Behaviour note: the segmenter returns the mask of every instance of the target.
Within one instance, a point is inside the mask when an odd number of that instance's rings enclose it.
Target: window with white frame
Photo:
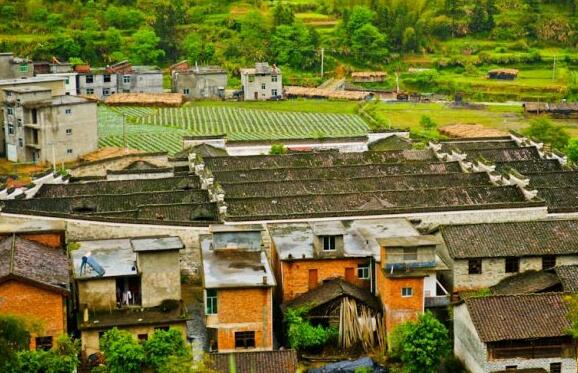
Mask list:
[[[9,123],[7,126],[8,130],[8,134],[13,134],[15,133],[14,126],[13,124]]]
[[[103,91],[103,96],[109,96],[110,94],[110,89],[106,88],[104,88]]]
[[[277,89],[272,89],[271,93],[273,97],[274,96],[277,96],[278,94],[278,93]]]
[[[261,89],[264,90],[266,89],[266,84],[264,83],[261,84]]]
[[[332,251],[336,250],[336,236],[332,235],[325,235],[319,237],[322,245],[323,251]]]
[[[205,303],[206,307],[206,314],[209,315],[217,314],[218,312],[218,307],[217,290],[215,289],[206,289],[206,299]]]
[[[369,279],[369,264],[360,264],[359,266],[358,264],[357,270],[358,278],[361,279],[365,279],[363,280]]]
[[[88,84],[92,84],[94,81],[94,76],[92,75],[86,75],[85,78],[85,82]]]
[[[14,109],[10,107],[8,107],[7,110],[7,114],[9,115],[13,115],[14,113]]]
[[[123,78],[123,83],[126,84],[130,83],[131,81],[131,76],[129,75],[124,75]]]
[[[190,89],[186,88],[184,89],[183,90],[183,94],[188,95],[190,94]]]
[[[273,82],[277,82],[278,80],[278,76],[276,75],[272,75],[271,77],[271,81]]]
[[[401,290],[401,296],[404,297],[409,297],[413,296],[413,288],[411,287],[403,287]]]
[[[94,93],[94,89],[92,88],[87,88],[86,90],[86,94],[89,95],[93,95]]]

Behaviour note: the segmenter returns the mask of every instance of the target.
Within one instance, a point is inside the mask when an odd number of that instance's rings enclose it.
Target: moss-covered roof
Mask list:
[[[534,159],[533,160],[515,161],[501,161],[495,162],[496,170],[500,172],[509,169],[514,169],[522,174],[531,173],[535,173],[550,172],[559,171],[563,170],[563,167],[558,160]]]
[[[464,152],[467,152],[472,149],[478,149],[476,150],[485,149],[497,149],[514,148],[518,147],[517,143],[512,140],[498,140],[490,141],[485,140],[471,141],[464,140],[460,141],[445,141],[440,143],[444,152],[448,152],[452,149],[458,149]]]
[[[541,159],[540,155],[536,147],[523,147],[519,148],[488,149],[468,149],[466,152],[468,160],[474,160],[481,158],[494,162],[503,162],[522,161],[537,160]]]

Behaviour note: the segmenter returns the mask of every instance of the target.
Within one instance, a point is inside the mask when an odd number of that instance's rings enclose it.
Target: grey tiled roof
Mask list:
[[[564,265],[555,267],[555,272],[561,282],[564,291],[574,293],[578,293],[578,265]]]
[[[511,222],[503,223],[473,224],[446,226],[441,227],[441,231],[450,255],[453,259],[466,258],[555,255],[567,255],[578,254],[578,220],[553,220],[548,221]]]
[[[567,330],[571,327],[571,323],[567,316],[569,311],[569,305],[564,299],[564,295],[559,293],[545,293],[543,294],[477,297],[466,299],[465,303],[480,339],[484,342],[495,342],[499,341],[559,337],[567,336]]]
[[[537,159],[531,159],[533,160],[513,161],[509,161],[495,162],[496,166],[496,171],[500,172],[510,168],[514,169],[522,174],[531,173],[542,172],[546,172],[561,171],[563,168],[559,161],[555,160]]]
[[[235,366],[234,372],[239,373],[295,373],[298,369],[297,351],[293,350],[280,350],[278,351],[249,351],[226,353],[221,353],[209,354],[209,360],[213,369],[220,373],[227,373],[231,372],[230,367],[231,361]]]
[[[69,261],[67,256],[61,249],[51,248],[29,240],[23,239],[15,235],[11,235],[0,239],[0,275],[0,279],[11,276],[25,279],[59,291],[68,292],[69,288],[69,271],[68,273]]]

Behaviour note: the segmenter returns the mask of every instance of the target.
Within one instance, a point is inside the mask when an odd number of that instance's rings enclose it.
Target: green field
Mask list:
[[[196,105],[179,108],[157,108],[123,107],[109,108],[103,106],[99,108],[99,146],[104,147],[123,147],[126,138],[126,147],[148,151],[166,151],[174,153],[182,149],[182,136],[187,135],[205,136],[225,134],[229,140],[279,140],[303,138],[343,137],[365,135],[369,128],[360,116],[354,114],[307,112],[280,110],[245,109],[236,107]],[[347,107],[350,103],[331,103],[335,111],[343,110],[343,106]],[[278,106],[287,109],[288,104]],[[125,131],[123,134],[123,114]]]

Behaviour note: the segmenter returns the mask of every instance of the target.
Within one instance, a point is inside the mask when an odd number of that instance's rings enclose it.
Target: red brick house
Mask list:
[[[64,231],[41,228],[21,227],[20,231],[12,232],[0,232],[0,264],[0,313],[18,316],[32,323],[35,327],[35,332],[31,334],[30,349],[47,349],[51,348],[56,337],[67,332],[67,300],[70,294],[69,263],[64,247]]]

